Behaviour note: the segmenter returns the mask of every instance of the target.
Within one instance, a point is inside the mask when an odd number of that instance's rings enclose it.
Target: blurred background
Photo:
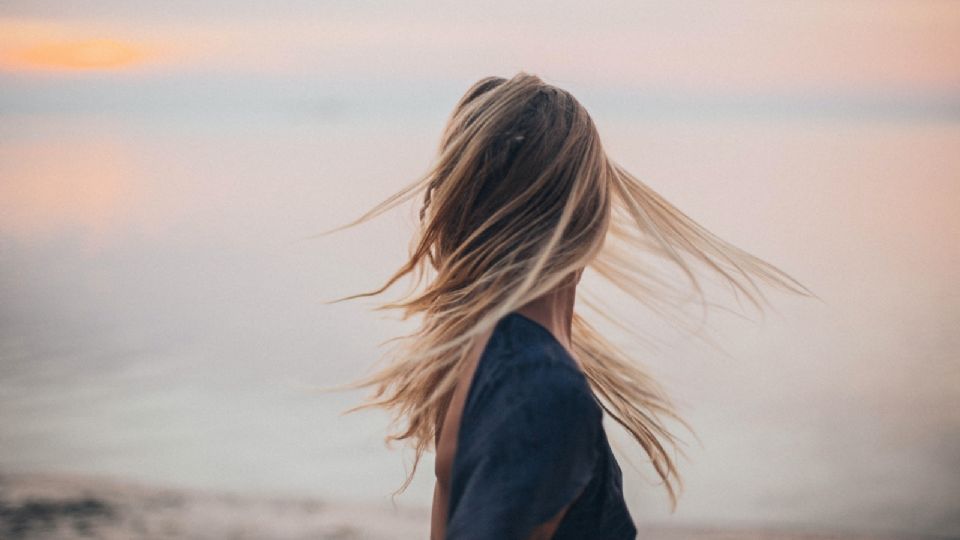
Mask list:
[[[639,527],[659,531],[773,531],[847,534],[960,536],[960,297],[960,3],[945,1],[506,2],[186,1],[14,2],[0,3],[0,500],[24,525],[17,535],[47,534],[25,504],[48,504],[68,522],[157,536],[222,537],[225,530],[262,537],[425,538],[433,487],[433,455],[424,458],[409,489],[391,501],[412,462],[413,451],[383,447],[389,418],[378,410],[339,415],[366,393],[316,391],[369,373],[390,338],[417,327],[394,313],[372,312],[376,298],[323,306],[323,301],[379,287],[403,261],[415,221],[413,204],[327,238],[306,237],[347,222],[427,171],[447,115],[466,88],[479,77],[528,71],[572,92],[590,110],[610,155],[712,232],[784,269],[818,294],[822,301],[769,292],[774,311],[740,317],[717,309],[707,323],[722,352],[672,330],[586,273],[582,286],[618,308],[618,315],[659,342],[652,348],[597,323],[661,379],[700,438],[678,432],[689,444],[680,465],[687,487],[674,514],[639,447],[610,424],[631,511]],[[67,495],[84,498],[85,508],[66,505]],[[379,300],[397,299],[403,284]]]

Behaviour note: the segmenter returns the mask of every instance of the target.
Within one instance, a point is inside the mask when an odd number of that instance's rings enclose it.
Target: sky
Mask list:
[[[956,95],[960,82],[955,63],[960,16],[954,3],[943,1],[889,2],[846,1],[774,2],[606,2],[600,10],[580,2],[477,2],[436,4],[425,2],[106,2],[96,4],[51,2],[7,2],[0,9],[0,65],[8,77],[78,74],[98,67],[116,76],[141,77],[193,74],[244,75],[262,77],[314,77],[322,80],[389,81],[429,84],[476,79],[481,74],[530,69],[565,83],[667,93],[744,96],[800,94],[942,100]]]

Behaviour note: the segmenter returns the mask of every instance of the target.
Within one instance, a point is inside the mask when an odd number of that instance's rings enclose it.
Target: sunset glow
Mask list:
[[[24,49],[18,59],[27,67],[50,69],[88,70],[97,69],[119,69],[140,63],[146,55],[142,48],[132,44],[110,39],[92,39],[80,41],[45,43]]]

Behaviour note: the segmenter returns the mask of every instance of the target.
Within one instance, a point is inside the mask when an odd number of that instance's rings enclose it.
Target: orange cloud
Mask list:
[[[148,56],[143,47],[130,43],[109,39],[90,39],[77,41],[49,42],[27,47],[15,53],[14,58],[21,67],[60,70],[107,70],[120,69],[141,63]]]

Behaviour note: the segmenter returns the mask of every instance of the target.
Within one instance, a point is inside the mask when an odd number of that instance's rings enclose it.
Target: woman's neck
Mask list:
[[[560,343],[572,352],[572,322],[576,293],[576,286],[579,279],[579,273],[573,279],[517,309],[516,311],[539,323],[549,330]]]

